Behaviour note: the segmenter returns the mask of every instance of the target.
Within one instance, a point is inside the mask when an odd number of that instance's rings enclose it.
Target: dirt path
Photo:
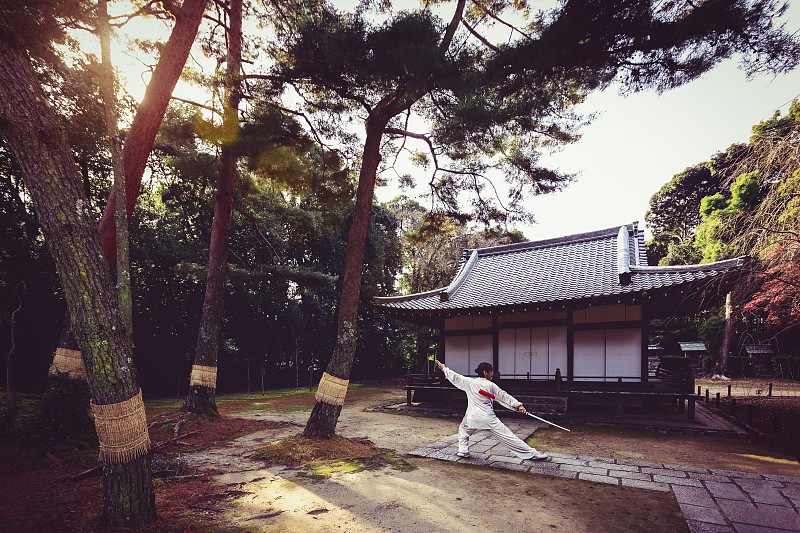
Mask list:
[[[250,412],[247,417],[294,422],[293,428],[255,433],[236,440],[225,447],[185,456],[194,466],[222,471],[214,478],[237,496],[225,505],[222,519],[225,524],[263,531],[383,532],[398,531],[568,531],[572,532],[651,531],[654,522],[664,531],[687,531],[686,526],[674,497],[669,494],[548,477],[540,477],[425,459],[413,458],[414,470],[401,471],[390,468],[353,474],[335,474],[321,481],[303,475],[296,470],[265,467],[247,458],[258,447],[273,439],[300,432],[308,416],[306,412],[286,413]],[[455,433],[459,420],[447,418],[429,418],[378,412],[364,412],[364,407],[402,401],[402,390],[346,404],[337,427],[338,434],[348,437],[367,437],[380,447],[390,448],[401,454]]]

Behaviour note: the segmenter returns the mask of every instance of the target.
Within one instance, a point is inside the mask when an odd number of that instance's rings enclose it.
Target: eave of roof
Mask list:
[[[428,315],[451,316],[469,313],[487,313],[497,310],[509,311],[541,306],[563,308],[616,297],[641,300],[648,291],[686,285],[711,279],[742,267],[745,257],[701,265],[651,267],[645,265],[643,232],[634,224],[551,239],[465,251],[459,271],[448,287],[411,295],[374,298],[377,311],[398,316]],[[623,255],[625,248],[630,251]]]
[[[686,352],[689,351],[707,351],[707,346],[703,342],[697,341],[685,341],[683,342],[679,341],[678,343],[680,346],[682,351]]]
[[[750,354],[773,354],[774,352],[771,346],[767,345],[744,345],[745,351]]]

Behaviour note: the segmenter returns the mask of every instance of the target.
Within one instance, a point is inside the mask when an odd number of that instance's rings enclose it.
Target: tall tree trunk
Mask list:
[[[182,72],[197,33],[208,0],[185,0],[180,8],[180,16],[176,18],[175,25],[159,59],[125,140],[123,151],[123,163],[126,180],[127,214],[131,214],[138,195],[147,161],[157,133],[177,82]],[[114,264],[116,233],[114,227],[114,220],[116,208],[116,193],[112,188],[99,224],[104,250],[110,266]]]
[[[99,78],[104,105],[114,179],[114,192],[120,197],[125,194],[125,176],[121,157],[122,142],[119,134],[117,112],[117,100],[114,88],[114,75],[111,57],[111,31],[107,9],[107,0],[98,0],[98,28],[101,45],[101,70]],[[116,236],[116,254],[117,294],[120,312],[128,342],[132,342],[132,302],[130,276],[128,224],[128,218],[125,205],[120,201],[115,208]]]
[[[216,197],[209,255],[207,282],[189,391],[183,410],[203,414],[218,416],[215,400],[216,373],[220,334],[224,309],[224,295],[227,267],[228,243],[232,217],[233,195],[237,172],[237,158],[235,147],[239,134],[238,108],[241,97],[240,93],[242,36],[242,0],[230,0],[228,50],[226,61],[226,79],[227,95],[223,116],[223,142],[221,152],[221,166]]]
[[[342,291],[338,312],[337,337],[335,348],[325,373],[334,378],[328,381],[324,375],[316,396],[317,400],[304,430],[304,435],[311,438],[327,438],[334,434],[344,397],[341,391],[335,403],[326,400],[327,393],[321,393],[324,386],[332,391],[347,387],[356,349],[358,309],[367,231],[371,213],[377,169],[381,160],[380,149],[383,134],[389,121],[393,117],[408,109],[429,90],[428,80],[418,80],[403,90],[383,98],[370,113],[366,121],[366,137],[353,220],[348,237]],[[440,54],[446,54],[461,20],[467,0],[458,0],[452,19],[447,26],[439,47]]]
[[[145,167],[157,133],[173,92],[192,47],[208,0],[185,0],[180,9],[181,15],[176,18],[175,25],[159,59],[125,140],[122,157],[123,161],[123,172],[126,177],[127,216],[131,215],[140,187]],[[110,269],[114,267],[116,259],[116,191],[112,188],[99,225],[104,254]],[[71,332],[62,330],[61,339],[70,339]],[[77,347],[59,343],[60,348],[75,349]],[[65,318],[63,323],[66,328],[71,327],[69,318]]]
[[[64,131],[35,76],[27,52],[0,13],[0,134],[7,142],[21,169],[64,292],[75,335],[82,353],[93,403],[102,406],[121,403],[137,395],[139,391],[130,344],[126,338],[114,295],[114,287],[107,264],[103,258],[102,245],[83,190],[80,175]],[[149,453],[144,453],[135,459],[104,466],[104,515],[112,524],[131,528],[146,524],[156,519],[155,502],[149,466]]]
[[[719,367],[716,373],[721,376],[724,376],[727,371],[728,358],[733,334],[733,309],[731,292],[726,294],[725,307],[725,324],[723,337],[723,341],[720,353],[719,362]]]
[[[344,274],[338,314],[337,334],[336,345],[325,373],[341,380],[348,380],[355,355],[357,336],[357,323],[364,255],[369,220],[371,215],[377,169],[381,159],[380,148],[383,132],[389,120],[389,114],[373,112],[366,121],[366,138],[359,179],[355,208],[346,249]],[[327,438],[334,435],[342,405],[327,402],[319,394],[304,431],[304,435],[311,438]]]

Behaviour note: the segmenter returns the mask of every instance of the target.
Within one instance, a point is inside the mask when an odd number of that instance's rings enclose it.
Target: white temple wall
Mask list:
[[[566,375],[567,363],[567,326],[550,326],[552,327],[518,328],[500,329],[498,335],[498,371],[503,379],[528,379],[529,374],[531,379],[543,379],[552,378],[557,368],[561,369],[562,375]]]
[[[473,376],[475,368],[482,362],[493,362],[492,334],[486,335],[473,335],[451,336],[445,337],[445,361],[448,367],[456,372],[466,376]]]
[[[640,378],[642,371],[642,360],[641,356],[642,344],[642,330],[638,329],[618,329],[606,331],[606,376]]]
[[[642,331],[641,327],[642,307],[637,305],[614,304],[616,305],[592,306],[572,311],[573,337],[573,379],[581,381],[601,381],[622,379],[637,380],[641,378]],[[565,324],[568,314],[564,311],[551,310],[501,315],[497,317],[498,352],[497,371],[502,379],[552,379],[559,368],[566,380],[568,369],[568,328]],[[475,367],[482,361],[493,362],[492,317],[475,315],[445,319],[445,360],[449,367],[463,375],[473,375]],[[524,325],[526,321],[535,321],[530,327],[513,327],[517,325]],[[615,328],[604,327],[604,323],[615,323]],[[624,322],[631,322],[631,327],[619,327]],[[504,323],[512,327],[502,327]],[[548,325],[550,321],[557,324]]]
[[[592,380],[590,381],[604,380],[605,375],[606,344],[605,346],[605,330],[579,330],[574,332],[574,351],[573,374],[575,380],[580,381]]]
[[[573,376],[576,381],[595,381],[616,380],[620,377],[628,377],[637,380],[641,377],[641,348],[642,332],[638,327],[629,329],[614,329],[580,330],[574,332],[574,353]]]

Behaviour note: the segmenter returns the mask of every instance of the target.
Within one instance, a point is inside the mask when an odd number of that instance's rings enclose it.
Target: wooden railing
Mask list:
[[[693,421],[695,413],[695,402],[699,397],[694,394],[694,381],[692,377],[680,376],[663,370],[654,378],[649,378],[622,376],[581,376],[571,381],[564,380],[559,372],[553,375],[539,375],[525,374],[525,379],[510,379],[508,374],[501,376],[496,374],[493,379],[512,395],[552,395],[584,397],[597,395],[617,397],[618,411],[622,408],[623,398],[629,397],[666,399],[678,401],[680,412],[683,412],[685,400],[689,402],[688,419]],[[406,386],[407,404],[411,406],[413,391],[440,391],[449,406],[452,402],[453,394],[458,390],[438,371],[433,374],[408,374]]]

